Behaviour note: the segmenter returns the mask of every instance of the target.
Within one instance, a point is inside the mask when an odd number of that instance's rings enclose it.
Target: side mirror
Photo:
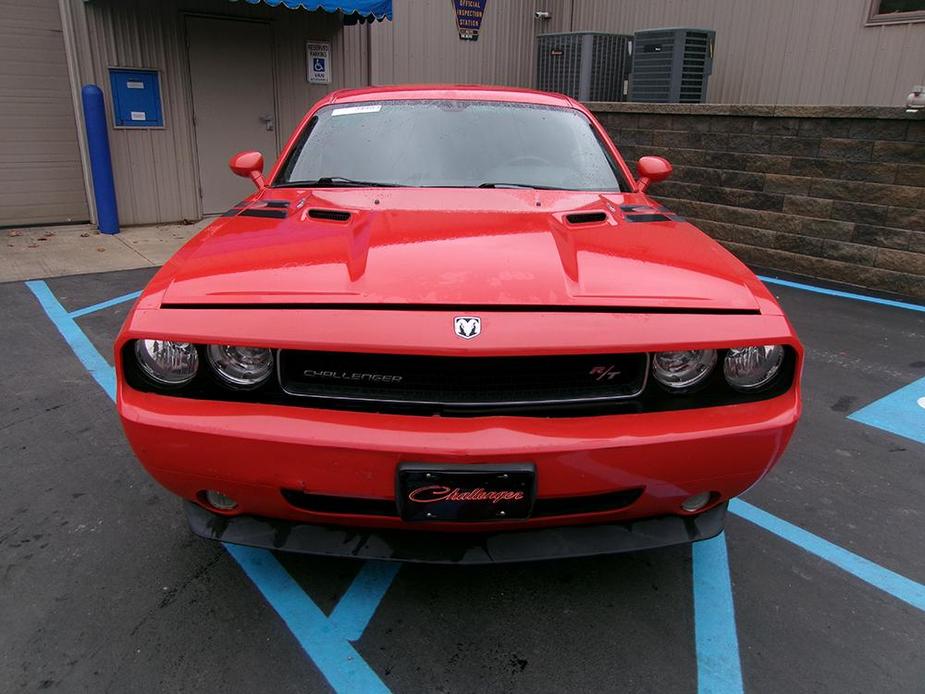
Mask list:
[[[643,156],[638,160],[637,167],[637,173],[639,177],[637,181],[636,192],[645,192],[650,185],[667,179],[671,174],[673,169],[670,163],[664,158],[657,156]]]
[[[254,151],[236,153],[229,161],[229,166],[234,173],[239,176],[249,178],[253,181],[258,190],[262,190],[265,186],[265,182],[263,176],[264,161],[261,153]]]

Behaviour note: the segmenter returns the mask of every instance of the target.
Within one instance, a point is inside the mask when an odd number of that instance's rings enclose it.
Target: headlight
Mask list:
[[[236,346],[232,345],[209,345],[207,349],[208,360],[214,370],[224,382],[232,387],[242,389],[256,388],[267,380],[272,373],[273,363],[273,358],[271,350],[264,348]]]
[[[692,387],[704,380],[711,372],[717,360],[717,354],[715,350],[694,350],[661,352],[654,354],[652,362],[652,372],[656,380],[663,385],[672,389],[684,389]]]
[[[755,390],[770,383],[779,372],[784,358],[784,348],[780,345],[767,345],[739,348],[733,348],[728,351],[724,361],[724,375],[728,383],[734,388],[741,391]]]
[[[136,341],[134,346],[137,362],[146,376],[155,383],[167,386],[179,386],[190,382],[196,375],[199,363],[197,350],[194,344],[189,343],[155,339],[141,339]]]

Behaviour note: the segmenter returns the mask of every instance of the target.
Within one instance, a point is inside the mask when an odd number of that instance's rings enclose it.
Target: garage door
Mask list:
[[[89,218],[79,151],[57,0],[0,0],[0,143],[0,226],[85,221]]]

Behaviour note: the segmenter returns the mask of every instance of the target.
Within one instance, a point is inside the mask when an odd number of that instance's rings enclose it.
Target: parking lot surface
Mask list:
[[[803,419],[781,464],[731,508],[724,536],[696,545],[607,557],[531,564],[467,567],[386,564],[279,554],[206,542],[190,535],[179,502],[148,479],[125,441],[112,404],[111,344],[135,294],[155,272],[147,269],[0,285],[0,353],[5,359],[0,418],[0,690],[298,692],[314,691],[563,692],[925,692],[925,312],[918,307],[778,282],[771,283],[807,348]]]

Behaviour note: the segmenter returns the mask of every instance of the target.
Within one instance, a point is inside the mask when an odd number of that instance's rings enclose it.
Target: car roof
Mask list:
[[[565,95],[520,88],[471,85],[397,85],[339,90],[328,95],[328,103],[349,103],[376,100],[409,100],[444,99],[482,101],[501,101],[565,107],[578,107],[577,102]]]

